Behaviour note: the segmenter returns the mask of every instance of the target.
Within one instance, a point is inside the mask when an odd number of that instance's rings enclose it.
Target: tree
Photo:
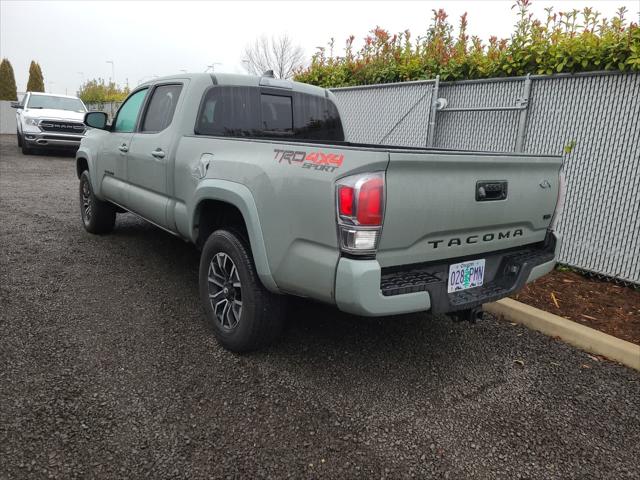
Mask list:
[[[29,76],[27,84],[27,92],[45,92],[44,81],[42,72],[39,64],[32,60],[29,70]]]
[[[114,102],[120,102],[124,100],[129,93],[128,87],[121,88],[114,82],[105,83],[105,79],[100,78],[89,80],[83,83],[77,93],[78,97],[84,102],[88,104],[100,104]]]
[[[247,71],[255,75],[261,75],[267,70],[273,70],[274,74],[277,78],[287,79],[292,77],[300,69],[304,66],[304,53],[301,47],[293,44],[292,40],[285,34],[277,38],[273,37],[270,39],[263,35],[245,48],[245,54],[243,60],[246,66]]]
[[[11,64],[8,59],[4,58],[0,64],[0,100],[8,100],[17,101],[17,89],[13,69]]]

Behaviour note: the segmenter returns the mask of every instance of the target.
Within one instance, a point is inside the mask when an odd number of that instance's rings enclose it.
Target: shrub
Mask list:
[[[475,79],[479,78],[603,70],[640,71],[640,27],[625,20],[626,8],[620,8],[613,19],[607,20],[591,8],[554,13],[552,8],[546,9],[547,17],[544,21],[536,20],[529,11],[531,0],[518,0],[514,7],[517,11],[517,22],[511,38],[499,40],[495,35],[485,43],[475,36],[470,38],[467,32],[467,13],[461,17],[456,36],[445,10],[434,10],[431,24],[426,34],[413,41],[409,30],[392,35],[378,26],[371,31],[360,50],[353,52],[354,35],[347,39],[343,56],[333,56],[334,38],[329,43],[329,51],[322,47],[313,56],[310,66],[297,72],[294,80],[326,87],[331,87],[430,79],[438,75],[443,80]]]
[[[104,79],[100,78],[85,81],[76,94],[83,102],[91,104],[101,104],[115,102],[121,102],[129,95],[129,88],[127,87],[121,88],[114,82],[105,83]]]

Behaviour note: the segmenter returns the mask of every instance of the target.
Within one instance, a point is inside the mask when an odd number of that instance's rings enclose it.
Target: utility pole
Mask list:
[[[113,60],[109,60],[105,62],[111,64],[112,72],[112,78],[111,76],[110,82],[113,81],[113,83],[116,83],[115,76],[115,69],[114,62]]]
[[[81,78],[81,82],[80,87],[78,90],[84,85],[84,72],[77,72],[78,76],[79,74]]]

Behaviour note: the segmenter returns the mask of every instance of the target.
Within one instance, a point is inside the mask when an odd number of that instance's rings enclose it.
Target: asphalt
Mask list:
[[[475,326],[425,314],[367,320],[343,314],[331,308],[302,301],[294,302],[282,340],[265,351],[239,356],[219,348],[204,321],[197,293],[198,250],[129,214],[119,216],[114,233],[97,237],[84,232],[80,220],[74,159],[52,155],[22,156],[12,136],[2,136],[0,143],[0,478],[429,478],[638,478],[640,474],[640,373],[596,358],[525,328],[489,317]]]

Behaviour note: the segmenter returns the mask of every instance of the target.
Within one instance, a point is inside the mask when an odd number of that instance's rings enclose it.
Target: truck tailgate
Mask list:
[[[386,177],[386,197],[384,221],[377,257],[381,267],[387,267],[473,256],[481,257],[483,253],[510,248],[543,241],[555,207],[558,195],[558,181],[562,157],[469,153],[427,152],[391,152]],[[503,196],[498,190],[505,188],[504,199],[492,199]]]

